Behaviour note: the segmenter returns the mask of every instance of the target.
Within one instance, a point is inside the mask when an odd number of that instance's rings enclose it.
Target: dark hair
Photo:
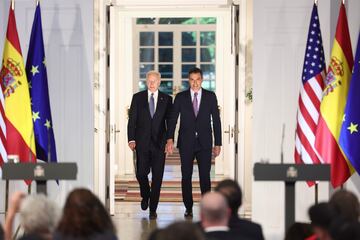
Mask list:
[[[331,224],[330,229],[330,234],[332,239],[335,240],[360,240],[360,223],[356,221],[350,221],[346,220],[343,218],[338,218]]]
[[[202,79],[203,77],[203,73],[201,69],[196,67],[192,68],[191,68],[188,73],[189,78],[191,74],[195,74],[199,73]]]
[[[335,210],[329,203],[324,202],[322,203],[316,204],[310,207],[309,211],[308,211],[310,219],[311,219],[311,224],[314,226],[320,227],[326,230],[328,230],[333,220],[338,216]]]
[[[220,182],[217,185],[214,190],[224,195],[226,199],[231,210],[232,214],[237,214],[238,210],[242,204],[242,192],[239,184],[235,181],[231,179],[226,179]]]
[[[156,230],[150,235],[149,240],[189,240],[187,239],[196,240],[204,240],[205,238],[199,226],[195,225],[194,223],[182,221],[181,221],[170,224],[167,228]]]
[[[1,223],[0,225],[0,240],[3,240],[4,238],[4,233]]]
[[[285,237],[285,240],[302,240],[307,238],[313,235],[314,233],[311,224],[298,222],[293,223],[287,230]]]
[[[360,211],[359,202],[356,196],[352,192],[342,189],[335,192],[330,199],[329,203],[331,204],[340,216],[346,220],[352,221],[356,221],[358,220]]]
[[[63,211],[63,215],[61,220],[56,231],[59,234],[64,236],[81,237],[87,237],[94,234],[103,233],[115,233],[115,228],[108,213],[105,208],[101,202],[92,192],[87,189],[80,188],[74,190],[68,195]]]

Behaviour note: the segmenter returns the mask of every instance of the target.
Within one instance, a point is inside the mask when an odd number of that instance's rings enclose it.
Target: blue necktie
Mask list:
[[[149,106],[151,117],[152,119],[155,112],[154,95],[153,97],[154,93],[151,93],[150,102],[149,101]]]
[[[198,105],[198,101],[197,97],[198,93],[196,91],[194,94],[193,105],[194,113],[197,118],[198,110],[199,112]]]

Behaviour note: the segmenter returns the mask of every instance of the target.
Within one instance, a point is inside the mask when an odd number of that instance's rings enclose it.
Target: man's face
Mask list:
[[[148,90],[152,91],[150,92],[156,92],[154,91],[158,90],[159,86],[160,86],[160,82],[161,82],[157,75],[153,74],[152,74],[148,76],[147,81],[146,80]]]
[[[189,77],[189,83],[190,87],[194,92],[198,92],[201,88],[202,82],[203,80],[200,73],[191,73]]]

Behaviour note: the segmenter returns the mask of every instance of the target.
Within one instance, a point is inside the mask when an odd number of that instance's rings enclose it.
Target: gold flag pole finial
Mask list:
[[[13,11],[14,9],[14,4],[15,0],[11,0],[11,7]]]

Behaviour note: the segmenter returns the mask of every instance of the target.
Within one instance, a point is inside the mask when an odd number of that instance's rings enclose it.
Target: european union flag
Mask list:
[[[57,160],[52,118],[51,115],[47,77],[44,47],[42,29],[40,6],[38,2],[36,9],[31,34],[26,66],[26,73],[28,78],[32,108],[32,115],[34,126],[34,131],[36,146],[36,154],[38,159],[49,162],[56,162]]]
[[[360,120],[360,61],[360,32],[359,35],[352,77],[350,84],[350,88],[348,94],[343,120],[339,141],[342,149],[346,156],[358,173],[360,173],[360,126],[359,128]]]

